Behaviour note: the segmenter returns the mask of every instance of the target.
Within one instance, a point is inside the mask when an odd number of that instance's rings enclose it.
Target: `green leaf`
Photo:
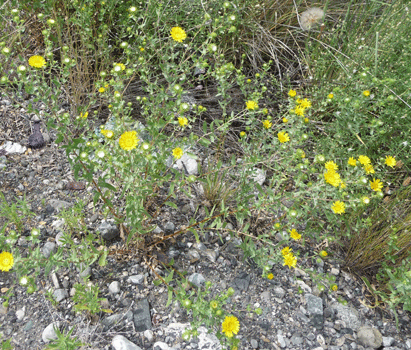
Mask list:
[[[171,303],[172,301],[173,291],[168,291],[168,299],[165,307],[167,308]]]
[[[175,203],[168,201],[167,200],[164,204],[171,207],[175,209],[178,209],[177,205]]]
[[[106,251],[105,249],[104,251],[100,257],[98,262],[99,266],[103,267],[106,266],[107,262],[106,260],[108,253],[107,249]]]
[[[153,284],[156,286],[158,286],[163,282],[159,279],[157,279],[153,281]]]

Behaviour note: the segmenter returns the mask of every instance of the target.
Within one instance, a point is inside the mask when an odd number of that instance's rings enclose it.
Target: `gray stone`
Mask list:
[[[303,338],[300,333],[295,333],[290,339],[291,343],[295,345],[301,345],[303,342]]]
[[[29,320],[23,328],[24,331],[26,332],[30,330],[34,325],[34,324],[33,320]]]
[[[183,153],[182,157],[180,159],[176,160],[175,164],[173,166],[174,168],[185,172],[187,176],[188,175],[198,175],[198,164],[196,160],[190,157],[187,153]]]
[[[346,323],[351,328],[356,331],[357,330],[361,327],[361,323],[359,319],[359,315],[358,311],[351,307],[345,306],[337,302],[335,303],[334,303],[330,306],[332,310],[336,313],[337,318],[338,318]]]
[[[264,300],[266,302],[270,302],[271,296],[271,295],[270,291],[265,291],[261,293],[261,297],[263,301]]]
[[[133,320],[135,327],[136,332],[143,332],[148,329],[152,329],[152,325],[150,315],[150,311],[149,304],[147,299],[143,299],[137,302],[135,310],[133,310]]]
[[[138,274],[140,275],[134,275],[128,276],[130,277],[126,280],[129,282],[135,285],[140,284],[142,284],[144,281],[144,275]]]
[[[360,327],[357,333],[357,335],[358,341],[366,347],[370,347],[375,349],[381,347],[383,341],[382,336],[378,329],[366,326],[362,327]]]
[[[318,329],[322,329],[324,321],[323,308],[323,306],[322,299],[318,297],[308,293],[306,293],[305,296],[307,303],[307,311],[309,312],[311,321],[312,321],[314,327]]]
[[[103,319],[101,322],[107,328],[109,328],[113,326],[119,322],[122,319],[123,315],[121,314],[113,314]]]
[[[174,233],[175,228],[175,224],[172,222],[171,221],[167,222],[164,226],[164,230],[166,234],[170,234]]]
[[[209,249],[208,249],[203,252],[202,252],[211,262],[215,263],[218,257],[218,253],[216,251]]]
[[[143,332],[145,338],[150,342],[152,342],[154,339],[154,334],[152,330],[146,330],[145,332],[144,330],[144,334]]]
[[[196,273],[194,273],[188,277],[188,281],[193,284],[197,287],[200,287],[205,284],[206,281],[202,274]]]
[[[305,292],[308,293],[312,293],[312,291],[311,287],[308,286],[305,282],[301,280],[297,280],[295,283]]]
[[[101,234],[102,238],[106,240],[111,240],[119,236],[119,230],[116,225],[110,223],[106,221],[103,221],[97,229]]]
[[[112,343],[111,343],[115,350],[141,350],[141,348],[136,345],[123,336],[121,335],[117,335],[112,339]]]
[[[114,295],[119,293],[120,291],[120,282],[116,281],[112,281],[114,282],[111,282],[108,288],[110,293]]]
[[[285,348],[286,346],[286,344],[284,336],[280,334],[277,334],[277,339],[279,344],[281,348]]]
[[[256,182],[260,185],[262,186],[266,179],[266,175],[264,171],[265,170],[263,170],[259,168],[254,168],[253,171],[252,175],[250,176],[252,180]]]
[[[395,339],[392,337],[382,337],[383,346],[385,347],[389,347],[394,344]]]
[[[25,315],[25,306],[23,306],[23,308],[16,311],[16,314],[17,322],[21,322],[23,319]]]
[[[411,349],[411,339],[407,339],[405,343],[407,349]]]
[[[210,331],[205,327],[202,326],[198,328],[199,335],[198,338],[198,348],[204,350],[210,349],[215,350],[221,350],[222,348],[220,342],[217,337],[213,334],[207,333]]]
[[[51,341],[57,339],[57,336],[54,329],[55,328],[59,329],[60,325],[60,322],[55,322],[50,324],[43,330],[42,335],[42,339],[44,343],[47,343]]]
[[[69,297],[67,290],[62,288],[58,288],[60,289],[56,289],[53,293],[54,299],[58,302],[60,302]]]
[[[50,199],[48,204],[54,209],[54,211],[58,212],[62,209],[64,208],[65,209],[69,208],[73,205],[72,204],[66,201],[55,199]]]
[[[250,343],[253,349],[257,349],[258,347],[258,341],[254,339],[251,339]]]
[[[251,279],[250,275],[249,275],[245,272],[235,278],[233,284],[234,282],[234,289],[240,291],[246,291],[248,290]]]
[[[77,269],[79,272],[79,277],[83,279],[89,277],[87,276],[91,276],[91,267],[86,265],[87,264],[80,263],[80,264],[77,268]]]
[[[49,258],[51,254],[51,253],[55,253],[57,249],[56,244],[53,242],[46,242],[43,247],[42,251],[43,255],[45,258]]]
[[[55,238],[55,239],[57,246],[62,246],[64,243],[64,238],[63,240],[64,233],[62,232],[58,232]]]
[[[153,350],[170,350],[170,348],[166,343],[159,341],[157,342],[155,342],[153,346]]]
[[[282,299],[284,296],[286,292],[285,291],[282,287],[277,286],[277,287],[274,288],[274,295],[278,298]]]

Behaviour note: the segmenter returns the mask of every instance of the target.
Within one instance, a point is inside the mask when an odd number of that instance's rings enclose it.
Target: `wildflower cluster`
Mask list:
[[[297,259],[294,255],[292,249],[292,248],[288,247],[283,248],[281,251],[284,261],[283,266],[288,266],[289,268],[294,267],[296,267]]]

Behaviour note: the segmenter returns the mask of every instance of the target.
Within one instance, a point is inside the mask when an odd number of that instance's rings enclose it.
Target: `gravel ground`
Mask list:
[[[72,206],[82,199],[85,204],[85,224],[88,230],[103,235],[105,244],[111,249],[106,267],[100,267],[96,262],[85,272],[91,274],[90,283],[99,286],[104,307],[113,311],[109,314],[102,313],[92,317],[74,311],[72,296],[74,284],[80,282],[82,272],[71,266],[45,276],[41,273],[37,282],[38,290],[29,296],[22,287],[15,283],[13,272],[0,272],[0,298],[14,285],[14,291],[7,308],[0,306],[0,331],[5,339],[11,338],[15,349],[45,349],[49,340],[53,335],[52,324],[67,329],[74,327],[73,334],[85,344],[81,349],[220,349],[215,336],[200,330],[200,336],[185,343],[180,336],[192,317],[175,303],[167,307],[167,287],[153,285],[154,275],[148,265],[148,259],[135,248],[128,249],[123,246],[118,229],[112,222],[105,220],[98,205],[93,205],[91,189],[75,182],[64,151],[55,144],[53,133],[47,134],[43,123],[40,124],[46,145],[40,149],[24,148],[15,153],[0,154],[0,190],[10,204],[24,195],[36,217],[25,223],[24,235],[28,236],[32,227],[41,228],[41,252],[46,256],[54,251],[59,243],[58,233],[65,228],[58,216],[60,206]],[[261,278],[262,272],[252,261],[243,259],[243,252],[238,246],[240,241],[223,234],[222,241],[212,232],[207,232],[200,237],[202,243],[196,243],[193,236],[185,234],[168,241],[150,254],[160,260],[175,259],[175,267],[186,272],[193,284],[201,284],[204,279],[213,282],[212,296],[233,287],[235,292],[226,305],[240,321],[240,349],[411,349],[410,314],[399,310],[399,331],[391,312],[366,307],[372,299],[369,293],[359,279],[340,269],[337,256],[319,262],[303,258],[299,259],[299,268],[289,269],[277,264],[272,265],[273,280]],[[3,96],[0,100],[0,149],[11,147],[8,141],[26,147],[32,130],[33,117],[28,115],[24,108],[13,108],[10,100]],[[179,231],[196,212],[200,216],[204,198],[189,198],[182,196],[177,210],[169,208],[163,210],[157,218],[156,236]],[[339,288],[336,292],[318,290],[317,284],[307,271],[314,273],[327,273],[334,278]],[[23,253],[32,248],[21,239],[17,244]],[[251,309],[262,308],[262,315],[246,311],[250,304]],[[296,246],[295,250],[304,249],[309,252],[310,248]],[[49,293],[54,294],[55,302],[50,300]],[[4,218],[0,218],[0,225],[4,224]]]

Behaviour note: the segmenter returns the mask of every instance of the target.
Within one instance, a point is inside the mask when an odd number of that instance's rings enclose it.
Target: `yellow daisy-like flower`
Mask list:
[[[367,174],[371,174],[375,173],[375,171],[372,165],[370,164],[366,164],[365,166],[364,164],[364,169]]]
[[[309,123],[309,119],[307,118],[305,118],[304,121],[304,123]]]
[[[310,108],[312,106],[311,101],[310,101],[306,98],[305,98],[302,100],[297,101],[301,107],[305,109],[306,108]]]
[[[81,113],[80,116],[80,118],[85,119],[87,119],[88,115],[88,112],[83,113],[85,114]]]
[[[258,109],[258,105],[257,102],[253,101],[247,101],[246,104],[246,108],[249,110],[254,110]]]
[[[331,207],[334,213],[338,214],[342,214],[345,213],[345,203],[340,201],[335,201]]]
[[[103,135],[110,139],[114,136],[114,134],[112,130],[106,130],[102,129],[101,132]]]
[[[393,168],[396,164],[396,162],[395,158],[391,156],[387,156],[385,160],[385,164],[388,166]]]
[[[288,254],[284,256],[284,261],[283,266],[289,266],[289,268],[294,267],[295,267],[297,262],[297,258],[291,253]]]
[[[298,240],[301,239],[301,234],[300,234],[294,229],[292,229],[290,233],[290,237],[294,239],[294,240]]]
[[[332,99],[334,96],[331,92],[327,97],[330,99]]]
[[[340,188],[342,189],[346,188],[346,183],[342,181],[340,184]]]
[[[172,153],[174,157],[174,158],[179,159],[181,158],[183,154],[183,150],[179,147],[178,147],[174,149],[173,149]]]
[[[172,39],[176,41],[181,43],[186,39],[187,35],[185,31],[180,27],[173,27],[170,32]]]
[[[121,71],[123,71],[127,68],[126,67],[124,64],[120,63],[114,63],[113,66],[116,67],[116,66],[120,67]]]
[[[287,123],[288,121],[289,120],[285,117],[282,119],[283,123]]]
[[[332,284],[330,287],[331,290],[333,291],[337,291],[338,289],[338,288],[337,284]]]
[[[352,166],[356,166],[356,162],[357,162],[355,158],[351,157],[350,157],[348,161],[348,165]]]
[[[105,92],[105,88],[103,87],[101,87],[97,90],[101,93],[104,93]]]
[[[264,128],[268,129],[272,127],[272,123],[268,120],[264,120],[263,123]]]
[[[289,89],[288,95],[291,97],[295,97],[296,95],[296,91],[291,89],[290,91]]]
[[[299,116],[303,117],[304,116],[305,108],[301,106],[296,106],[294,110],[294,113]]]
[[[181,127],[185,127],[188,123],[188,119],[185,117],[178,117],[178,122]]]
[[[233,337],[234,334],[237,334],[240,328],[240,325],[238,319],[234,316],[226,316],[222,324],[222,332],[229,338]]]
[[[338,187],[341,181],[340,175],[334,171],[332,170],[328,170],[325,174],[324,172],[324,177],[325,181],[335,187]]]
[[[280,143],[284,143],[290,141],[290,139],[288,135],[288,133],[284,132],[279,132],[277,136],[278,136],[278,141],[279,139]]]
[[[364,165],[371,164],[371,161],[369,157],[362,155],[360,155],[358,159],[361,164]]]
[[[371,189],[377,192],[381,192],[382,186],[383,188],[383,183],[378,179],[373,179],[373,181],[370,181],[370,185]]]
[[[267,278],[270,280],[272,280],[274,277],[275,276],[271,273],[267,275]]]
[[[119,144],[122,149],[125,150],[129,151],[135,148],[136,148],[137,144],[138,144],[139,140],[137,136],[137,132],[135,131],[127,131],[122,134],[119,139]]]
[[[292,248],[291,248],[287,246],[288,247],[283,248],[281,251],[282,255],[285,256],[291,253],[292,253]]]
[[[363,95],[366,97],[370,96],[370,91],[369,90],[365,90],[364,92],[363,90]]]
[[[45,66],[46,65],[46,61],[45,60],[42,56],[36,55],[35,56],[31,56],[28,61],[29,65],[35,68],[41,68]]]
[[[246,132],[242,131],[240,133],[240,137],[245,137],[246,136]]]
[[[331,161],[327,161],[325,164],[325,168],[328,170],[334,170],[334,171],[338,170],[338,166],[335,162]]]
[[[327,257],[328,255],[327,251],[323,250],[319,252],[319,255],[322,257]]]
[[[7,272],[8,271],[13,267],[14,263],[14,259],[12,254],[8,252],[2,252],[0,255],[0,270],[3,271]]]

